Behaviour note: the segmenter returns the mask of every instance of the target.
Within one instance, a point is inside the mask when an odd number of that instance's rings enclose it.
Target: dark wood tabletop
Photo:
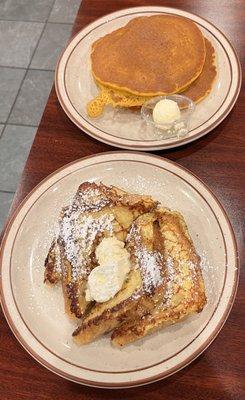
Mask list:
[[[0,400],[22,399],[97,400],[109,399],[126,400],[194,399],[245,400],[244,374],[245,368],[245,306],[245,248],[244,244],[245,168],[245,91],[242,90],[235,106],[227,118],[216,128],[202,139],[175,150],[156,152],[159,155],[175,161],[189,169],[202,179],[214,192],[225,208],[235,231],[239,251],[241,270],[239,288],[231,314],[219,335],[209,348],[190,365],[166,380],[143,387],[116,391],[88,388],[65,380],[50,372],[36,362],[21,346],[14,337],[9,328],[1,311],[0,314]],[[15,197],[12,212],[21,201],[43,178],[60,167],[76,159],[89,155],[117,149],[96,141],[82,132],[70,121],[61,108],[53,88],[28,159]],[[244,50],[245,40],[245,2],[241,0],[226,1],[196,0],[157,1],[153,0],[83,0],[73,30],[74,35],[87,24],[108,13],[124,8],[136,6],[151,5],[171,6],[198,14],[211,22],[224,32],[235,48],[243,66],[245,54]]]

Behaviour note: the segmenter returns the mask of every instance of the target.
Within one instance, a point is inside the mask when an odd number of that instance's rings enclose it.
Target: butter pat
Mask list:
[[[123,281],[120,278],[120,271],[118,265],[114,264],[109,265],[99,266],[94,268],[91,272],[88,278],[88,284],[86,292],[86,300],[90,301],[94,300],[98,302],[105,302],[109,300],[114,297],[117,292],[121,289]]]
[[[103,239],[96,249],[95,254],[99,264],[102,265],[106,265],[111,264],[111,263],[120,265],[121,269],[126,269],[127,273],[129,271],[130,265],[129,259],[129,255],[128,251],[124,248],[125,244],[121,241],[119,240],[115,237],[109,237]]]
[[[178,105],[175,101],[167,99],[163,99],[156,103],[156,104],[153,110],[153,121],[157,124],[170,124],[180,119],[181,115],[180,110]]]
[[[86,294],[86,300],[90,301],[94,300],[98,302],[104,302],[109,300],[114,297],[117,292],[121,289],[124,282],[130,269],[130,265],[129,254],[124,247],[124,243],[113,237],[104,238],[98,246],[95,252],[99,265],[92,270],[88,278]]]

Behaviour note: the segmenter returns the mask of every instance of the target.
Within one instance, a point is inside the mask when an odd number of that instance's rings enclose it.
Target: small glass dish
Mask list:
[[[151,99],[142,105],[141,110],[141,115],[145,122],[149,125],[153,126],[155,132],[160,139],[166,139],[174,137],[183,137],[187,135],[189,131],[189,124],[191,116],[195,108],[194,102],[189,98],[183,95],[179,95],[175,95],[161,96],[155,97]],[[156,124],[153,119],[153,110],[155,106],[159,101],[165,99],[172,100],[177,103],[181,114],[179,119],[171,123],[160,124]]]

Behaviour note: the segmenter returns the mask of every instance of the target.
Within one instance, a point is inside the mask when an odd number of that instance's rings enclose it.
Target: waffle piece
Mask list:
[[[138,217],[131,227],[126,243],[126,247],[130,254],[132,268],[121,290],[110,300],[104,303],[97,303],[91,310],[73,334],[75,341],[79,344],[85,344],[91,342],[101,335],[114,329],[124,321],[151,312],[162,298],[164,294],[166,281],[164,277],[164,263],[162,255],[162,241],[160,237],[160,227],[157,221],[157,215],[154,211]]]
[[[162,301],[158,302],[154,308],[150,313],[133,319],[129,319],[119,326],[112,334],[112,343],[118,346],[122,346],[139,339],[162,327],[175,323],[196,312],[201,312],[206,302],[205,289],[200,267],[200,260],[196,252],[184,220],[181,214],[165,209],[159,210],[158,220],[163,241],[164,257],[166,264],[166,289]]]
[[[113,235],[120,240],[125,240],[128,230],[134,219],[140,215],[153,209],[158,204],[149,196],[142,196],[127,193],[115,187],[108,187],[102,184],[98,184],[89,182],[84,182],[79,188],[72,204],[62,210],[59,222],[59,232],[58,239],[52,243],[45,265],[45,281],[52,284],[62,280],[63,291],[66,311],[70,316],[79,318],[90,309],[91,303],[85,300],[85,292],[88,276],[92,269],[98,264],[95,255],[95,249],[103,238]],[[57,243],[60,254],[61,274],[57,274],[55,267],[57,263],[55,248],[58,248],[53,243]]]

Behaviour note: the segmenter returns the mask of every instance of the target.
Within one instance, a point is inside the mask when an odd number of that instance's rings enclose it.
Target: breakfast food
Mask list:
[[[205,61],[205,45],[203,35],[196,25],[188,19],[175,16],[161,15],[156,15],[148,17],[138,17],[133,19],[125,26],[105,36],[94,43],[91,58],[93,74],[98,82],[114,88],[124,90],[137,95],[161,95],[183,90],[200,75]]]
[[[84,182],[80,186],[71,205],[62,210],[59,220],[59,233],[52,243],[45,264],[44,281],[52,285],[62,282],[66,313],[80,323],[73,333],[74,340],[80,345],[88,343],[108,332],[112,332],[112,344],[122,346],[132,342],[165,325],[174,323],[193,313],[201,311],[206,303],[204,284],[200,268],[200,262],[182,215],[163,207],[149,196],[136,195],[128,193],[116,187],[88,182]]]
[[[69,207],[64,208],[61,212],[59,223],[59,236],[53,242],[45,262],[45,281],[53,284],[62,281],[66,312],[72,317],[80,318],[86,311],[91,303],[86,297],[87,282],[89,274],[97,264],[97,260],[95,254],[96,249],[103,237],[113,236],[119,240],[124,241],[126,238],[127,232],[134,219],[140,215],[151,210],[157,204],[148,196],[141,196],[129,194],[117,188],[112,187],[108,187],[102,184],[98,185],[94,183],[86,182],[80,185],[73,202]]]
[[[122,288],[115,297],[106,303],[97,304],[88,316],[82,322],[82,323],[73,334],[76,341],[81,344],[89,343],[97,337],[119,326],[125,320],[136,317],[140,311],[140,307],[137,306],[140,300],[142,310],[151,310],[154,306],[154,302],[163,297],[164,285],[165,285],[164,276],[164,263],[162,255],[160,251],[156,251],[154,241],[155,239],[154,234],[156,218],[156,214],[153,210],[151,213],[147,213],[137,218],[130,228],[128,237],[126,241],[126,246],[131,259],[131,270],[127,280]],[[134,235],[135,231],[139,231],[138,235]]]
[[[204,99],[210,92],[214,81],[216,76],[215,57],[215,51],[210,41],[205,38],[206,56],[205,61],[202,72],[196,80],[186,89],[180,94],[182,94],[192,99],[196,103],[197,103]]]
[[[140,300],[138,306],[140,313],[135,312],[133,318],[125,320],[112,334],[112,342],[116,345],[122,346],[141,338],[161,327],[175,323],[196,312],[201,312],[206,302],[206,300],[204,284],[200,268],[200,261],[188,232],[188,229],[181,214],[163,208],[157,211],[157,220],[159,225],[160,245],[162,249],[162,256],[165,261],[165,283],[164,290],[158,298],[151,310],[145,309],[142,313],[142,304]]]
[[[146,101],[155,96],[172,94],[183,92],[196,102],[205,97],[210,91],[216,72],[214,64],[214,50],[210,42],[205,38],[195,23],[185,17],[165,15],[154,15],[147,17],[138,17],[131,20],[127,25],[108,34],[94,42],[92,46],[91,59],[92,74],[99,90],[99,95],[88,103],[87,110],[89,116],[94,117],[100,116],[106,104],[122,107],[132,107],[141,106]],[[189,90],[195,82],[195,91]],[[196,80],[203,74],[202,80]]]

